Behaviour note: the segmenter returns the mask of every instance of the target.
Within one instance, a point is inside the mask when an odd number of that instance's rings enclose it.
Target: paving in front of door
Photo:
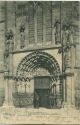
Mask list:
[[[13,124],[34,124],[32,123],[36,124],[40,123],[41,124],[80,124],[80,111],[73,108],[69,108],[55,109],[49,109],[43,108],[35,109],[29,108],[31,109],[23,108],[17,108],[7,107],[4,107],[0,108],[0,123]]]

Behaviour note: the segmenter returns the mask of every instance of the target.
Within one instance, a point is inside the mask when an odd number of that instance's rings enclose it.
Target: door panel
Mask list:
[[[49,102],[48,104],[49,100],[49,97],[48,99],[49,95],[49,90],[45,89],[46,90],[41,90],[39,91],[40,95],[40,107],[47,107],[45,108],[49,107]]]
[[[38,103],[39,103],[39,107],[44,107],[48,108],[49,106],[49,89],[35,89],[35,93],[37,94],[39,98]],[[34,101],[36,102],[36,94],[34,97]],[[35,104],[36,104],[36,103],[35,102]],[[35,105],[35,107],[36,107],[36,106]]]
[[[35,92],[34,97],[34,103],[35,107],[37,105],[40,107],[48,107],[48,101],[49,103],[48,99],[49,95],[48,91],[49,93],[50,81],[50,77],[48,76],[38,76],[40,77],[35,77],[34,80],[34,94]],[[38,101],[36,100],[37,96],[39,100]]]
[[[34,77],[34,88],[37,89],[49,89],[50,85],[50,77],[48,76],[41,76],[37,77]]]

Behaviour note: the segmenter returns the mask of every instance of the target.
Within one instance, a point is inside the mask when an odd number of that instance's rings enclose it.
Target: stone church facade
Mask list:
[[[47,1],[43,2],[39,2],[35,1],[21,2],[14,1],[10,2],[0,2],[0,45],[0,73],[1,95],[0,99],[1,101],[0,105],[6,106],[25,107],[32,107],[59,108],[65,107],[66,105],[75,107],[79,107],[80,99],[79,79],[80,69],[80,59],[79,52],[80,48],[79,37],[79,2],[61,2],[53,1],[51,2]]]

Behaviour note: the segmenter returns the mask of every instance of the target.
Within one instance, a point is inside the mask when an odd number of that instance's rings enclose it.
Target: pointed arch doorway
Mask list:
[[[29,86],[31,83],[31,90],[33,90],[32,93],[30,91],[30,95],[31,94],[33,94],[32,99],[32,104],[35,108],[38,107],[38,108],[40,107],[44,107],[49,108],[57,106],[58,102],[57,100],[61,100],[62,98],[62,91],[61,86],[62,86],[60,82],[60,76],[61,74],[59,65],[55,58],[49,54],[45,52],[40,51],[36,51],[32,53],[31,53],[24,58],[20,63],[17,68],[17,70],[16,74],[18,82],[19,80],[21,81],[28,82]],[[33,81],[32,83],[30,82]],[[25,89],[26,90],[29,88]]]

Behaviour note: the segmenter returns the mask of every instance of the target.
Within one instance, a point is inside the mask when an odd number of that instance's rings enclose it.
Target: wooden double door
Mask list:
[[[49,106],[49,97],[50,89],[49,91],[50,85],[50,78],[46,76],[43,77],[39,76],[40,77],[35,77],[34,80],[34,107],[44,107],[48,108]]]

